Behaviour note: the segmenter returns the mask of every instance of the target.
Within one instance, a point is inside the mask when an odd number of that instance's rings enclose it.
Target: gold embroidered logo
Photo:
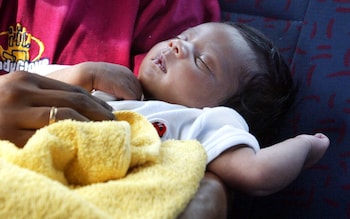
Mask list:
[[[49,59],[40,59],[45,49],[43,42],[37,38],[28,33],[26,28],[21,25],[22,24],[17,23],[15,27],[11,25],[8,29],[8,31],[0,32],[0,37],[7,36],[7,45],[0,45],[0,70],[7,72],[18,70],[22,70],[29,71],[38,65],[45,65],[49,64]]]

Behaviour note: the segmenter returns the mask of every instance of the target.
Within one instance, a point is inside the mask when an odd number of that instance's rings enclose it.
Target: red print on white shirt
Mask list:
[[[152,123],[156,130],[157,130],[159,137],[163,137],[164,133],[165,135],[166,129],[167,129],[165,124],[161,122],[154,122]]]

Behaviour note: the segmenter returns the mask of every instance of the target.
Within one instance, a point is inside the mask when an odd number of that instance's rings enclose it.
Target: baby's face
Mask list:
[[[218,23],[207,23],[189,29],[183,32],[176,38],[161,42],[155,45],[149,52],[141,64],[139,71],[139,79],[145,91],[146,98],[151,98],[197,108],[217,106],[236,92],[239,85],[238,75],[241,71],[242,66],[246,64],[247,60],[254,55],[247,43],[239,32],[234,28],[226,24]]]

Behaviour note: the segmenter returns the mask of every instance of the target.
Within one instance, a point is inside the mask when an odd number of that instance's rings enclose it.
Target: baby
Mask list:
[[[201,142],[208,155],[207,170],[217,175],[229,186],[254,195],[267,195],[281,190],[295,179],[303,168],[313,165],[323,156],[329,145],[329,139],[321,133],[313,135],[300,135],[273,145],[267,136],[273,136],[275,128],[293,103],[295,90],[290,72],[275,46],[261,33],[245,25],[220,23],[206,23],[188,29],[175,38],[156,44],[148,53],[140,65],[137,82],[130,70],[122,66],[108,63],[83,63],[49,74],[48,76],[68,83],[81,86],[90,91],[95,89],[103,91],[125,101],[108,102],[116,110],[134,110],[141,113],[155,125],[162,140],[171,139],[196,139]],[[142,86],[145,101],[134,101],[125,99],[141,99],[141,87]],[[59,118],[59,107],[57,117]]]

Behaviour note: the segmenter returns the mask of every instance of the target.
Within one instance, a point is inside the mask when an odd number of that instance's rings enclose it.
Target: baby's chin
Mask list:
[[[141,83],[145,80],[152,80],[152,78],[156,77],[156,71],[155,67],[150,64],[152,63],[145,63],[144,64],[145,60],[141,65],[139,69],[137,78],[139,79]]]

